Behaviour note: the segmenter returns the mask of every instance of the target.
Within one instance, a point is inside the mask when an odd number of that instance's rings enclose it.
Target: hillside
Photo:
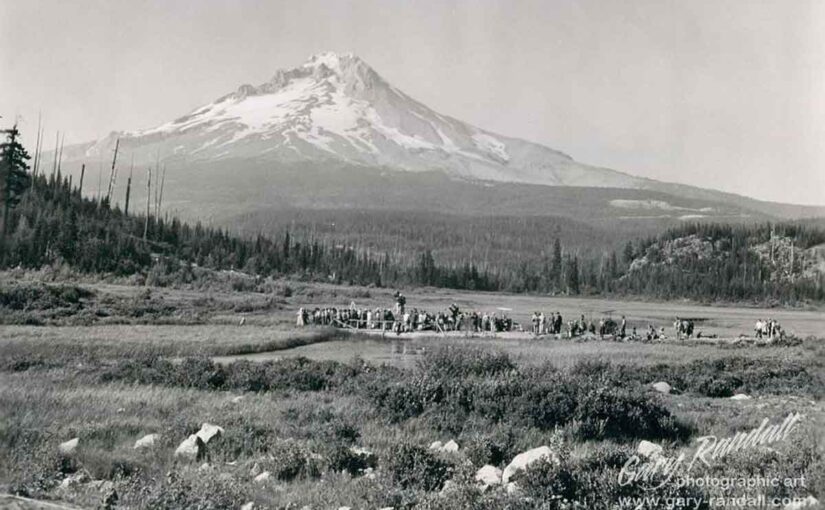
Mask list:
[[[321,208],[386,209],[385,203],[406,210],[437,211],[462,214],[539,215],[616,219],[633,224],[639,216],[654,220],[690,216],[730,222],[740,218],[793,218],[825,216],[825,208],[763,202],[727,193],[678,184],[664,183],[578,162],[567,154],[543,145],[490,132],[433,110],[403,93],[357,56],[323,53],[292,69],[277,70],[269,81],[255,86],[246,84],[173,120],[146,129],[114,132],[102,139],[64,148],[62,169],[78,179],[82,163],[86,165],[90,184],[99,172],[105,189],[116,145],[121,158],[115,173],[115,197],[123,197],[127,168],[133,160],[139,181],[145,182],[146,167],[160,161],[170,172],[170,203],[189,218],[225,220],[228,216],[278,206]],[[623,200],[621,207],[609,207],[610,200]],[[94,183],[86,186],[86,195],[94,193]],[[53,154],[46,152],[44,159],[51,162]],[[472,204],[494,207],[492,211]],[[146,186],[137,186],[138,195]]]
[[[8,236],[0,254],[0,267],[68,267],[85,273],[121,275],[158,285],[192,284],[200,268],[239,271],[254,275],[382,286],[424,286],[553,294],[611,294],[732,301],[825,301],[825,278],[821,246],[825,241],[825,230],[807,224],[778,224],[771,242],[771,225],[742,225],[694,224],[672,229],[662,236],[629,242],[623,250],[599,248],[599,240],[619,247],[623,240],[569,219],[490,217],[486,219],[428,214],[384,213],[383,221],[362,219],[357,212],[316,211],[314,219],[302,217],[302,211],[282,211],[243,220],[261,230],[283,228],[279,235],[248,232],[243,236],[167,218],[125,215],[119,208],[84,198],[65,178],[38,176],[10,216]],[[766,243],[773,243],[773,257],[766,249]],[[793,243],[795,255],[789,256],[787,246]]]
[[[624,292],[653,294],[662,297],[684,296],[699,299],[757,299],[778,301],[806,299],[825,300],[825,231],[798,224],[764,225],[755,226],[691,225],[671,230],[655,239],[651,239],[629,247],[627,253],[630,263],[626,273],[617,281],[617,288]]]

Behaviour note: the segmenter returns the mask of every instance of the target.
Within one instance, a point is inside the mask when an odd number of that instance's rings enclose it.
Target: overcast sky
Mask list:
[[[577,160],[651,178],[715,188],[770,200],[825,205],[825,2],[818,0],[676,0],[406,1],[98,0],[0,0],[0,124],[21,115],[23,131],[33,141],[40,110],[51,138],[57,128],[66,131],[66,143],[93,140],[113,130],[147,128],[179,116],[246,83],[263,83],[279,68],[292,68],[319,51],[355,52],[394,85],[435,110],[498,133],[524,138],[567,152]]]

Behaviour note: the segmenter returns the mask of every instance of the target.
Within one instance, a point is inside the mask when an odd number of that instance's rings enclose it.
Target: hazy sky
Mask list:
[[[175,118],[244,84],[267,81],[277,69],[298,66],[312,53],[329,50],[356,53],[394,85],[434,109],[495,132],[540,142],[566,152],[580,161],[653,178],[715,188],[771,200],[825,205],[825,0],[676,0],[408,1],[81,0],[0,0],[0,124],[20,115],[26,136],[33,141],[40,110],[51,138],[56,129],[65,130],[67,143],[95,139],[113,130],[150,127]]]

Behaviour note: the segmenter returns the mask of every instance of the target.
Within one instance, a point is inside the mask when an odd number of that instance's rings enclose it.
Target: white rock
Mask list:
[[[752,397],[748,395],[744,394],[736,394],[732,396],[729,398],[732,400],[750,400]]]
[[[264,482],[270,479],[271,475],[269,471],[265,471],[255,476],[254,481],[259,483]]]
[[[59,487],[61,489],[67,489],[70,487],[82,484],[89,481],[89,477],[87,473],[81,471],[73,474],[64,479],[61,483]]]
[[[820,502],[814,497],[810,495],[803,500],[795,501],[790,503],[784,507],[784,510],[796,510],[817,505]]]
[[[201,456],[205,447],[203,442],[196,434],[192,434],[178,446],[174,453],[174,457],[182,457],[191,460],[196,460],[200,454]]]
[[[209,463],[207,462],[205,462],[199,466],[198,471],[204,472],[202,471],[207,471],[211,470],[211,467]]]
[[[107,480],[91,480],[87,486],[100,492],[106,494],[110,492],[114,489],[114,482]]]
[[[549,459],[555,463],[559,463],[560,459],[549,447],[545,445],[527,451],[517,455],[505,469],[502,478],[502,483],[507,484],[514,475],[518,472],[525,469],[534,463],[544,459]]]
[[[515,482],[510,482],[506,485],[505,489],[507,494],[510,495],[515,495],[519,493],[520,492],[520,488],[518,486]]]
[[[246,503],[240,507],[240,510],[253,510],[254,508],[254,502],[251,501]]]
[[[457,490],[459,486],[455,482],[451,480],[445,481],[439,494],[441,496],[445,496]]]
[[[637,448],[637,454],[648,459],[652,459],[659,456],[663,454],[663,449],[661,446],[643,439],[639,444]]]
[[[137,440],[134,445],[134,449],[138,449],[149,448],[154,447],[156,442],[159,438],[159,434],[148,434]]]
[[[197,432],[197,436],[202,440],[204,444],[208,444],[213,438],[219,438],[224,434],[224,429],[218,426],[208,423],[203,423],[201,429]]]
[[[429,447],[430,450],[440,450],[443,446],[442,442],[440,441],[434,441]]]
[[[459,445],[453,440],[451,440],[441,446],[440,450],[441,452],[452,453],[458,452],[459,448]]]
[[[475,480],[483,484],[484,486],[497,485],[502,483],[502,470],[492,465],[485,465],[476,472],[475,476]]]
[[[60,452],[64,454],[70,454],[74,452],[77,448],[79,444],[79,438],[75,437],[75,438],[60,444],[58,447]]]
[[[231,399],[231,402],[234,403],[238,403],[242,402],[245,398],[245,396],[241,395],[240,396],[236,396]]]
[[[663,381],[660,381],[652,384],[653,389],[658,392],[664,394],[671,394],[672,387],[668,383]]]
[[[337,509],[339,510],[351,510],[351,507],[347,506],[342,506]]]

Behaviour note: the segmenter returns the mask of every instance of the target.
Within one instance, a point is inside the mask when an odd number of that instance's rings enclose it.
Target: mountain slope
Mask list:
[[[655,192],[649,196],[613,204],[614,213],[623,217],[630,210],[639,215],[701,218],[756,214],[787,218],[825,215],[825,209],[763,202],[728,193],[656,181],[579,163],[565,154],[542,145],[489,132],[434,111],[396,89],[357,56],[322,53],[293,69],[277,71],[271,80],[258,86],[246,85],[179,118],[150,129],[113,133],[98,141],[66,148],[64,168],[75,172],[81,161],[108,166],[116,140],[120,140],[121,158],[134,158],[136,165],[152,164],[159,158],[171,168],[194,170],[221,168],[188,178],[190,207],[211,206],[216,191],[255,195],[260,189],[240,188],[241,173],[251,168],[270,172],[273,183],[254,177],[256,186],[271,187],[285,168],[311,167],[333,171],[350,171],[353,186],[358,186],[353,168],[369,168],[390,171],[425,172],[438,171],[474,186],[487,186],[491,182],[643,190]],[[661,200],[661,192],[682,200],[706,201],[704,212],[689,211],[674,215],[669,200]],[[358,203],[353,207],[368,207],[372,204]],[[248,207],[271,205],[265,201]]]
[[[591,167],[576,162],[567,155],[538,144],[494,134],[433,111],[389,84],[357,56],[326,53],[313,56],[299,68],[278,71],[271,80],[258,86],[242,85],[236,92],[226,95],[175,120],[150,129],[113,134],[70,156],[90,159],[107,158],[117,137],[123,149],[134,154],[137,162],[151,162],[159,153],[163,159],[185,159],[190,163],[242,158],[279,162],[313,161],[322,162],[330,160],[411,171],[442,170],[451,175],[474,179],[559,185],[627,188],[645,188],[646,180],[606,169]]]

